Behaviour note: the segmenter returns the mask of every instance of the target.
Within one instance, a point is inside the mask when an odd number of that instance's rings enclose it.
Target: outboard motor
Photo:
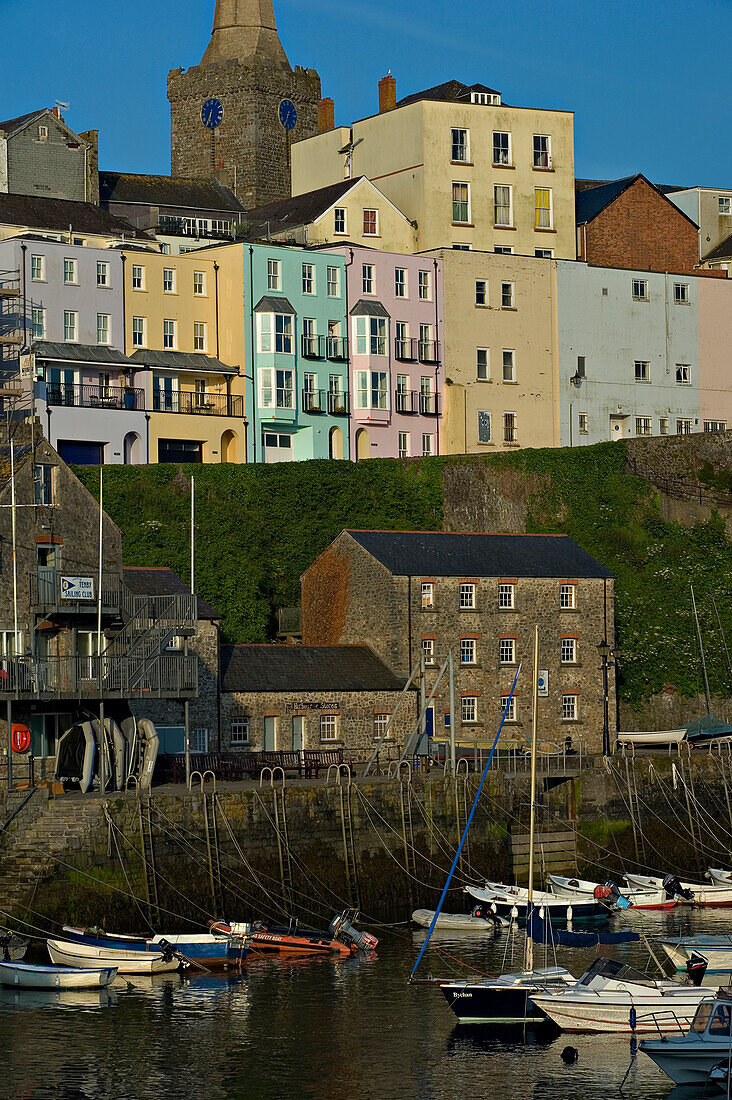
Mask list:
[[[329,926],[329,932],[333,938],[339,940],[354,950],[370,951],[375,949],[378,943],[377,938],[368,933],[357,930],[351,923],[348,917],[348,910],[333,918]]]
[[[704,956],[697,952],[693,952],[686,965],[686,969],[688,977],[692,985],[696,987],[701,986],[708,964],[708,960]]]
[[[12,938],[12,934],[9,932],[0,936],[0,951],[2,951],[2,961],[8,962],[11,960],[10,951],[10,947]]]
[[[676,876],[669,874],[663,878],[662,886],[666,893],[667,898],[671,899],[675,897],[679,897],[687,901],[692,901],[694,896],[693,891],[687,889],[683,889],[679,880]]]

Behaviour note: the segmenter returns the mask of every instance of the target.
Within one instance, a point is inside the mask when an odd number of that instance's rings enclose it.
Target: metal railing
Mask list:
[[[114,656],[84,656],[78,655],[42,658],[22,657],[0,657],[0,694],[17,694],[23,696],[81,697],[98,697],[103,694],[128,698],[133,696],[172,697],[197,693],[198,665],[196,657],[179,654],[162,654],[148,661],[141,676],[139,659]]]
[[[325,400],[324,395],[325,391],[304,389],[301,396],[302,406],[302,411],[306,413],[321,413],[325,411]]]
[[[397,389],[395,392],[395,411],[398,413],[408,415],[416,414],[418,409],[418,392],[414,391]]]
[[[109,386],[98,384],[77,384],[58,382],[46,382],[46,396],[47,404],[55,406],[112,409],[132,411],[140,411],[145,409],[145,397],[144,390],[140,388]]]
[[[345,416],[349,415],[349,391],[328,391],[328,411],[330,415]]]
[[[348,360],[349,356],[349,342],[347,337],[341,337],[327,336],[326,352],[328,360]]]
[[[301,397],[302,405],[302,411],[308,413],[322,413],[327,412],[332,415],[348,415],[348,392],[303,389]]]
[[[158,391],[153,393],[152,411],[159,412],[222,416],[243,418],[243,401],[242,396],[185,391],[164,392]]]
[[[98,578],[92,571],[93,585],[90,595],[79,598],[68,596],[68,588],[61,584],[65,577],[59,570],[48,568],[40,568],[37,572],[29,573],[30,597],[31,606],[48,610],[52,608],[73,611],[85,610],[87,613],[96,609],[98,596],[97,588]],[[102,608],[118,610],[122,604],[122,586],[119,578],[103,576],[102,597]]]
[[[432,393],[419,393],[419,405],[420,413],[425,416],[439,416],[439,395]]]
[[[434,341],[419,341],[419,362],[436,364],[440,362],[440,346],[438,342]]]
[[[395,358],[404,361],[413,361],[417,359],[418,355],[417,345],[419,343],[417,339],[413,338],[400,339],[396,338],[394,343],[395,353]]]
[[[301,337],[301,347],[302,355],[307,358],[326,358],[326,336],[310,335],[303,334]]]

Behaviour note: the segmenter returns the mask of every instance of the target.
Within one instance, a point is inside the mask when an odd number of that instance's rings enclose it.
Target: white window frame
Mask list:
[[[410,457],[410,433],[400,431],[398,434],[398,458],[402,459]]]
[[[560,585],[560,595],[559,602],[560,610],[576,610],[576,584],[564,583]]]
[[[637,301],[649,301],[649,285],[648,280],[639,278],[632,278],[632,300]]]
[[[421,643],[422,654],[424,658],[424,662],[426,667],[434,666],[435,662],[435,638],[422,638]]]
[[[418,275],[418,294],[419,300],[426,301],[431,301],[432,297],[431,271],[420,268]]]
[[[34,340],[41,340],[45,338],[45,308],[41,306],[33,306],[31,312],[31,332]]]
[[[136,348],[146,347],[146,317],[132,316],[132,346]]]
[[[725,421],[704,420],[703,424],[704,432],[726,431],[727,427],[727,422]]]
[[[533,162],[533,167],[546,170],[552,168],[552,142],[551,135],[545,134],[534,134],[532,146]],[[545,149],[537,148],[537,141],[541,143],[545,143]],[[547,159],[545,164],[540,163],[541,159]]]
[[[474,638],[460,638],[460,664],[463,665],[473,666],[477,664],[477,640]]]
[[[537,187],[534,189],[535,201],[535,209],[534,226],[535,230],[549,230],[553,229],[553,189],[545,187]],[[548,207],[538,205],[538,196],[540,192],[548,195]],[[545,216],[548,220],[547,224],[537,224],[537,221],[542,221]]]
[[[362,223],[363,231],[363,236],[370,237],[377,237],[380,235],[379,230],[379,212],[377,208],[363,208],[363,219]],[[367,215],[370,225],[373,221],[373,229],[367,227]]]
[[[666,416],[662,417],[659,417],[659,435],[668,435],[668,428],[669,418]]]
[[[340,268],[333,266],[327,266],[327,297],[336,298],[340,297]]]
[[[193,271],[193,294],[197,297],[206,297],[206,273],[203,271]]]
[[[478,721],[478,695],[463,695],[461,698],[461,718],[462,724],[476,724]]]
[[[487,307],[489,304],[489,300],[488,281],[485,279],[475,279],[475,305],[479,307]]]
[[[692,381],[691,365],[687,363],[676,363],[675,370],[676,384],[681,385],[691,385]]]
[[[652,435],[652,418],[649,416],[636,416],[635,420],[636,426],[636,436],[642,437]]]
[[[363,263],[362,266],[362,291],[364,294],[373,295],[375,294],[375,265]]]
[[[268,258],[267,263],[267,286],[269,291],[281,291],[281,261],[274,258]]]
[[[515,285],[513,281],[503,281],[501,284],[501,309],[515,309]]]
[[[516,665],[516,638],[499,638],[499,663],[501,666]]]
[[[452,223],[455,225],[471,225],[471,187],[469,181],[452,181]],[[456,206],[461,208],[465,206],[465,217],[458,217],[456,213]],[[456,188],[464,189],[464,196],[456,199]]]
[[[176,272],[174,268],[163,268],[163,292],[167,294],[176,294]]]
[[[562,693],[562,722],[574,722],[578,721],[579,711],[578,693]]]
[[[459,587],[459,606],[460,610],[476,610],[477,588],[475,582],[460,582]]]
[[[64,310],[64,342],[78,342],[78,320],[79,316],[78,311],[70,310]],[[74,333],[71,335],[68,333]]]
[[[499,228],[509,228],[513,227],[513,190],[512,185],[506,184],[494,184],[494,227]],[[499,220],[499,213],[503,211],[507,211],[505,216],[508,220]],[[505,199],[507,194],[508,199],[507,205],[504,200],[499,203],[499,193],[501,199]]]
[[[387,712],[374,713],[373,720],[373,734],[374,740],[383,740],[387,735],[387,731],[391,732],[388,728],[391,717],[391,713]]]
[[[314,264],[310,263],[302,263],[302,293],[305,295],[316,295],[316,269]]]
[[[333,714],[320,714],[319,728],[320,740],[330,742],[339,740],[339,715]]]
[[[479,381],[490,381],[490,348],[479,348],[476,348],[476,379]]]
[[[588,434],[588,416],[587,412],[579,412],[578,415],[578,430],[579,434]]]
[[[641,384],[649,384],[651,381],[650,361],[646,361],[634,360],[634,370],[635,382]]]
[[[204,754],[208,752],[209,746],[209,728],[194,728],[191,732],[191,752],[198,753]]]
[[[395,298],[404,299],[408,299],[408,280],[407,269],[402,267],[395,267],[394,272],[394,290]]]
[[[462,127],[451,127],[451,156],[450,158],[452,163],[470,163],[470,131]]]
[[[435,589],[434,582],[421,582],[421,605],[422,609],[433,609],[435,606]]]
[[[334,234],[344,235],[348,233],[347,220],[347,209],[343,207],[335,207],[334,212]]]
[[[63,279],[64,285],[78,285],[78,263],[76,257],[65,257],[63,261]]]
[[[193,350],[197,353],[207,353],[207,322],[197,321],[193,325]]]
[[[690,304],[689,284],[685,283],[674,283],[674,304]]]
[[[110,263],[107,261],[97,261],[96,267],[97,273],[97,287],[110,287],[110,282],[109,276],[110,270]]]
[[[428,433],[422,433],[422,457],[431,457],[434,453],[433,435]]]
[[[229,745],[250,745],[251,725],[250,716],[246,715],[231,716],[230,722],[229,737]]]
[[[97,345],[108,346],[111,342],[111,315],[97,313]],[[106,335],[106,339],[100,339],[100,334]]]
[[[492,137],[492,165],[495,167],[511,167],[513,162],[512,153],[512,134],[508,131],[494,130]],[[497,138],[501,139],[507,137],[506,147],[504,150],[502,141],[496,141]],[[499,154],[498,158],[496,155],[497,151]]]
[[[274,350],[276,354],[294,354],[294,319],[292,314],[282,313],[274,313],[273,318]]]
[[[518,442],[518,433],[517,414],[514,412],[507,411],[503,413],[503,430],[505,443],[514,443]]]
[[[178,347],[177,334],[177,320],[168,318],[163,320],[163,346],[165,350],[174,350]]]
[[[718,212],[720,216],[727,216],[732,215],[732,197],[728,195],[723,197],[721,194],[718,198]]]
[[[45,255],[31,255],[31,281],[38,282],[45,282]]]
[[[578,662],[578,655],[577,638],[560,638],[560,663],[563,665],[576,665]]]
[[[500,696],[500,711],[502,715],[505,710],[506,712],[505,723],[513,723],[517,722],[516,703],[516,696],[503,695],[505,696]],[[508,703],[508,709],[506,709]]]
[[[515,584],[507,582],[500,582],[498,588],[498,604],[499,610],[515,610]]]
[[[502,349],[502,381],[505,383],[516,383],[516,371],[515,350],[511,349]]]
[[[132,265],[131,273],[132,285],[132,290],[144,291],[145,287],[145,267],[141,265]]]
[[[676,435],[682,435],[691,434],[692,430],[692,422],[691,418],[677,418],[676,423]]]

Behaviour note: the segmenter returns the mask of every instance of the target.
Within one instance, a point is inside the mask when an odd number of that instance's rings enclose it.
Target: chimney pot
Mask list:
[[[379,103],[379,114],[397,107],[396,106],[397,99],[396,94],[396,79],[389,73],[380,80],[378,85]]]
[[[334,102],[332,98],[328,97],[323,97],[318,104],[318,131],[322,132],[330,130],[335,127],[334,110]]]

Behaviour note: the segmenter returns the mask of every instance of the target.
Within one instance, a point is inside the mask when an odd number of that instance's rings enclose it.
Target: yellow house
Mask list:
[[[130,249],[123,252],[125,299],[125,350],[142,368],[136,384],[146,387],[146,406],[150,414],[150,460],[161,462],[246,462],[246,421],[244,408],[243,343],[236,346],[222,327],[219,304],[221,285],[220,264],[204,250],[175,256],[155,254]]]
[[[382,250],[411,253],[416,250],[417,236],[416,228],[383,192],[365,177],[347,178],[322,188],[248,212],[244,218],[245,234],[249,240],[276,240],[311,246],[346,242]]]
[[[443,263],[445,399],[441,453],[492,453],[523,447],[550,447],[559,445],[558,345],[556,317],[557,287],[556,263],[551,260],[474,251],[467,253],[447,248],[430,252]]]
[[[335,127],[292,145],[292,191],[295,196],[342,181],[345,171],[368,177],[416,226],[417,250],[446,247],[576,259],[573,139],[573,113],[503,105],[500,93],[479,84],[468,86],[454,80],[396,102],[396,83],[389,76],[380,83],[380,113],[354,123],[351,128]]]

